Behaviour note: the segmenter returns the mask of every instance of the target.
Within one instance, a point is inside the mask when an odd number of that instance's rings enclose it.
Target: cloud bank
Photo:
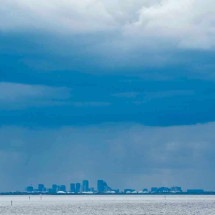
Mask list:
[[[7,109],[15,109],[24,108],[32,106],[54,105],[59,104],[64,101],[65,101],[71,97],[70,92],[70,90],[64,87],[51,87],[40,85],[32,85],[16,83],[4,82],[0,82],[0,108]]]
[[[17,0],[1,0],[0,18],[0,30],[4,32],[34,31],[42,31],[53,32],[63,34],[89,34],[100,32],[116,32],[126,40],[132,42],[134,38],[138,39],[138,43],[145,43],[142,41],[158,41],[172,44],[177,47],[182,48],[187,48],[210,49],[214,47],[214,42],[215,30],[214,26],[215,16],[215,3],[211,0],[202,1],[198,0],[155,0],[151,1],[147,0],[136,0],[116,1],[112,2],[105,0],[85,0],[81,1],[69,0],[60,1],[60,0],[31,1]]]

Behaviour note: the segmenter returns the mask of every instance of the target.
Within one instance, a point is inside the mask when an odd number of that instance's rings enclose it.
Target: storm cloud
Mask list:
[[[186,188],[197,188],[214,189],[214,146],[215,98],[214,71],[215,3],[211,0],[202,1],[198,0],[127,0],[119,1],[97,0],[40,0],[36,1],[14,0],[0,0],[0,168],[2,172],[0,181],[4,186],[1,190],[21,189],[30,184],[45,183],[49,185],[53,183],[68,183],[85,179],[95,182],[99,177],[107,180],[112,187],[133,187],[139,189],[144,187],[180,185]]]

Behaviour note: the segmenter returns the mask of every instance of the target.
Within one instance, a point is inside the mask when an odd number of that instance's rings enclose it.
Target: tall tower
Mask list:
[[[76,192],[76,188],[75,183],[71,183],[70,186],[70,191],[71,193],[75,193]]]
[[[82,185],[82,192],[88,192],[89,190],[89,181],[87,180],[83,180]]]
[[[75,193],[80,193],[81,191],[81,184],[80,183],[76,183],[76,186]]]
[[[98,193],[104,193],[105,189],[104,184],[105,186],[105,182],[102,180],[98,180],[97,183],[97,189]]]

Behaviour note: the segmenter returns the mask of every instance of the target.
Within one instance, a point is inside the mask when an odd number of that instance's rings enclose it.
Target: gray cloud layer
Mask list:
[[[156,41],[164,41],[175,46],[185,48],[194,48],[209,49],[214,47],[214,40],[215,32],[214,25],[215,15],[215,6],[214,1],[210,0],[203,1],[197,0],[183,0],[179,1],[175,0],[129,0],[119,1],[95,0],[84,0],[80,1],[70,0],[66,0],[62,1],[58,0],[33,1],[17,0],[0,0],[1,7],[0,12],[0,27],[1,31],[8,31],[13,32],[27,30],[46,31],[57,32],[61,34],[92,33],[114,31],[122,35],[125,41],[125,45],[128,41],[131,43],[137,42],[147,45],[150,40],[152,45]]]
[[[5,82],[0,82],[0,108],[7,109],[16,109],[23,108],[31,106],[56,105],[66,100],[71,96],[70,94],[70,90],[66,88],[62,87],[51,87],[40,85],[31,85],[15,83]]]
[[[111,185],[115,187],[120,186],[129,186],[141,189],[145,186],[162,185],[181,185],[185,187],[203,187],[207,189],[215,189],[214,184],[215,175],[213,169],[215,147],[214,144],[214,137],[215,123],[199,125],[168,127],[164,128],[158,127],[147,127],[139,125],[108,125],[77,127],[65,127],[57,129],[33,129],[13,127],[0,127],[0,134],[1,143],[0,148],[0,168],[4,173],[4,177],[1,177],[0,183],[5,185],[4,190],[21,188],[27,184],[43,182],[48,184],[52,183],[67,183],[88,178],[93,182],[98,178],[103,178],[109,181]]]

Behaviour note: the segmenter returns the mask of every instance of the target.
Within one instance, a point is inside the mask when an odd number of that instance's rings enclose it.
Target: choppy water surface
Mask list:
[[[123,215],[132,215],[130,214],[139,215],[215,215],[215,196],[144,196],[41,196],[30,196],[30,200],[28,196],[0,196],[0,214],[5,215],[10,215],[14,214],[19,215],[64,215],[68,214],[77,215]],[[11,207],[11,200],[13,201],[13,205]]]

